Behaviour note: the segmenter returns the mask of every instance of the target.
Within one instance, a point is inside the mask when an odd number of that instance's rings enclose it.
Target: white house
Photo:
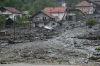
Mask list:
[[[38,12],[34,15],[31,17],[32,21],[33,28],[34,27],[43,27],[47,26],[52,27],[56,27],[57,23],[55,21],[55,17],[51,14],[48,12],[44,11],[40,11]]]
[[[66,13],[66,9],[68,8],[64,7],[47,7],[43,10],[47,12],[48,12],[54,16],[55,16],[57,21],[61,21],[61,20],[65,19]]]
[[[0,10],[0,15],[4,15],[8,18],[14,19],[14,17],[18,15],[21,16],[22,16],[22,13],[18,10],[16,8],[10,7],[1,7]]]

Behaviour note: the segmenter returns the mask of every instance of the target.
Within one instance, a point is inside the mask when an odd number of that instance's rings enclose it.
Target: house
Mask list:
[[[64,7],[46,7],[46,9],[45,7],[43,11],[49,12],[51,14],[56,17],[56,20],[59,21],[64,20],[66,15],[66,9],[68,8]]]
[[[0,15],[4,15],[8,18],[14,19],[14,17],[18,15],[21,16],[22,16],[22,13],[18,10],[16,8],[10,7],[1,7],[0,10]]]
[[[29,14],[29,11],[22,11],[22,14],[25,15]]]
[[[54,27],[58,24],[55,22],[55,17],[51,14],[48,12],[42,10],[36,13],[36,14],[31,17],[32,21],[33,28],[34,27],[44,27],[45,26]]]
[[[93,14],[94,10],[93,6],[88,2],[84,0],[85,1],[83,1],[79,3],[74,7],[77,7],[75,8],[80,10],[85,14]]]
[[[82,11],[78,9],[69,8],[65,11],[67,11],[66,20],[69,21],[75,21],[80,19],[84,14],[83,12],[82,14]]]
[[[85,0],[88,1],[92,6],[93,4],[93,6],[95,10],[95,11],[93,12],[98,13],[100,14],[100,0]]]

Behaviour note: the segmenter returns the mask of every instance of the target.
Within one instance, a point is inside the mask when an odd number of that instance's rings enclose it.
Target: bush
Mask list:
[[[99,47],[94,50],[99,50],[100,52],[100,47]]]
[[[3,15],[1,15],[0,18],[0,28],[4,27],[5,22],[5,18],[7,18]]]
[[[85,24],[89,26],[91,28],[93,28],[91,27],[97,23],[97,20],[93,18],[90,18],[86,20]]]
[[[16,24],[18,27],[21,26],[25,28],[25,27],[29,26],[29,21],[30,15],[25,15],[21,17],[19,16],[16,17]]]

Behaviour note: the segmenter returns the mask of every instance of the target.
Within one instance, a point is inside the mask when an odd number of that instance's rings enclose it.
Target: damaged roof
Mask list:
[[[65,7],[47,7],[43,10],[45,11],[50,12],[65,12],[67,8]]]

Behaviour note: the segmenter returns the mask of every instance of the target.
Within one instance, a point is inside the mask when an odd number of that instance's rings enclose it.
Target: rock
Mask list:
[[[99,60],[100,59],[100,55],[99,57],[97,56],[93,56],[88,59],[93,60]]]
[[[4,60],[0,60],[0,64],[6,64],[8,63]]]
[[[27,57],[29,57],[29,55],[24,53],[19,56],[26,58]]]

